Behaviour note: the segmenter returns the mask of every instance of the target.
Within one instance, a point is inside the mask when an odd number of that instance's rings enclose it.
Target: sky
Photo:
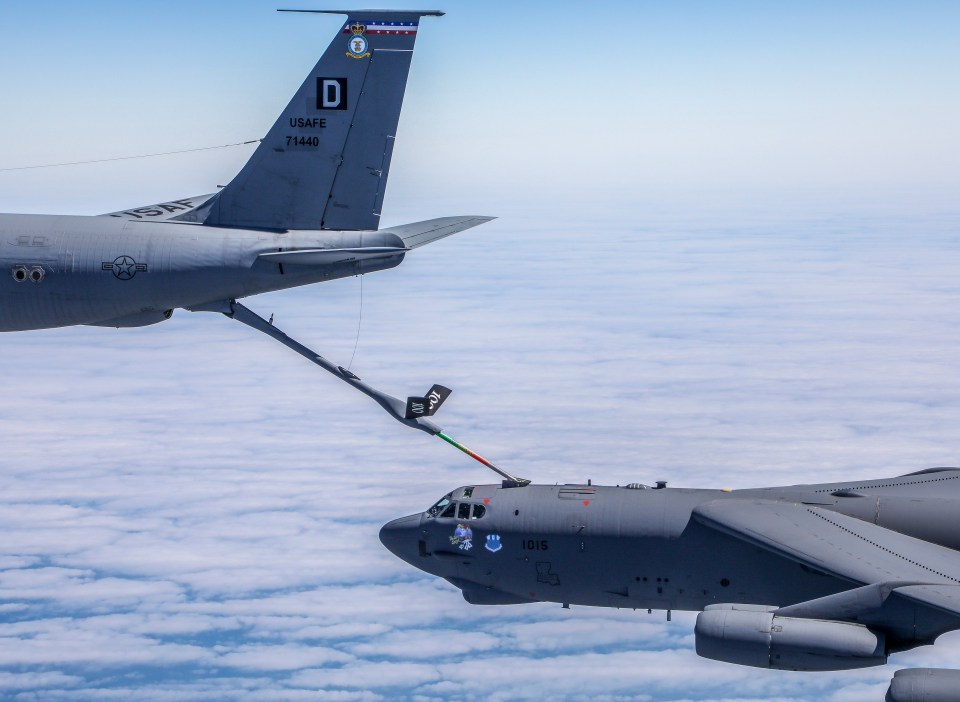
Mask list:
[[[654,483],[683,487],[741,487],[884,477],[960,461],[960,369],[960,206],[959,7],[953,3],[721,2],[451,3],[421,26],[384,209],[384,225],[457,214],[497,215],[496,221],[417,251],[395,270],[250,299],[247,304],[332,360],[348,362],[363,379],[399,397],[439,382],[455,390],[437,418],[447,433],[516,474],[541,482]],[[456,486],[495,481],[495,476],[442,442],[398,425],[376,406],[269,339],[223,317],[178,311],[169,322],[141,329],[74,328],[7,334],[0,340],[5,389],[0,402],[0,698],[30,700],[494,699],[876,701],[899,667],[956,665],[960,634],[892,659],[886,667],[828,674],[763,671],[701,660],[693,653],[693,614],[537,606],[471,607],[455,589],[393,558],[376,539],[383,522],[424,509]],[[243,165],[250,146],[86,166],[14,171],[2,169],[231,144],[262,136],[339,27],[338,19],[278,14],[264,2],[0,2],[0,211],[94,214],[213,191]]]

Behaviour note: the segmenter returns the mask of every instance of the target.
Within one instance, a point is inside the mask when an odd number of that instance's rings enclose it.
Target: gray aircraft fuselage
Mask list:
[[[501,604],[543,601],[607,607],[696,611],[717,603],[745,603],[783,606],[849,590],[851,583],[786,559],[705,526],[691,518],[694,508],[713,501],[761,499],[813,505],[956,550],[960,548],[960,512],[957,500],[942,497],[942,482],[919,476],[898,487],[895,481],[872,481],[878,488],[857,484],[857,497],[832,494],[851,489],[851,484],[820,484],[733,491],[667,488],[662,489],[572,485],[533,485],[505,488],[493,484],[456,489],[448,498],[452,503],[482,505],[484,513],[479,520],[433,515],[430,511],[392,521],[381,529],[381,540],[389,550],[415,567],[448,580],[461,589],[468,603]],[[471,529],[470,547],[465,549],[454,533],[463,527]],[[490,535],[497,537],[492,550],[487,547]]]
[[[694,628],[695,652],[704,658],[760,668],[797,671],[833,671],[885,665],[889,655],[933,643],[940,635],[960,627],[960,468],[937,468],[888,479],[741,490],[667,489],[642,486],[532,485],[519,480],[458,488],[424,513],[397,519],[383,526],[379,538],[389,550],[415,567],[450,581],[470,604],[499,605],[545,602],[622,608],[700,611]],[[886,702],[960,702],[960,670],[935,668],[897,670],[887,690]]]
[[[0,331],[14,331],[81,324],[101,324],[105,326],[135,326],[160,320],[176,307],[189,308],[220,300],[242,297],[391,268],[401,264],[405,254],[311,266],[282,264],[259,256],[265,253],[319,248],[344,249],[378,246],[404,247],[401,238],[389,232],[363,231],[277,231],[224,228],[196,224],[103,217],[32,215],[0,215],[0,312]],[[42,270],[40,281],[31,280],[32,271]]]
[[[94,216],[0,214],[0,332],[78,325],[133,327],[162,322],[177,308],[228,313],[237,298],[391,268],[401,263],[407,251],[490,220],[486,217],[441,218],[380,230],[380,219],[409,69],[422,18],[443,15],[438,11],[370,10],[350,10],[331,42],[240,172],[216,193]],[[314,14],[345,14],[335,11],[297,10]]]

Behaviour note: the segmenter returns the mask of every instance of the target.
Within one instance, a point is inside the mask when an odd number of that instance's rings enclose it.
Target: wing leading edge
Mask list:
[[[775,613],[784,616],[857,622],[887,632],[893,650],[902,650],[931,642],[944,632],[960,628],[960,552],[889,530],[871,523],[810,505],[760,500],[719,500],[699,506],[693,513],[695,519],[706,526],[811,568],[851,582],[851,589],[826,597],[782,607]]]

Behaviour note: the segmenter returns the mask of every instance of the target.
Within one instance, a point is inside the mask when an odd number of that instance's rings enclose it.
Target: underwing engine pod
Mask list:
[[[705,658],[754,667],[800,671],[828,671],[861,668],[886,664],[885,636],[860,624],[837,621],[784,617],[773,614],[773,608],[759,606],[722,604],[709,606],[698,615],[695,630],[697,654]]]
[[[895,673],[885,698],[886,702],[957,702],[960,698],[960,671],[948,669],[917,668],[900,670]]]

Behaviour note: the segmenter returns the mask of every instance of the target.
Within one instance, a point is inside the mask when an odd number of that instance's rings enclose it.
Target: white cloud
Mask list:
[[[22,689],[40,690],[53,687],[63,688],[83,684],[84,678],[77,676],[70,676],[55,672],[49,673],[38,672],[34,673],[5,673],[0,673],[0,689],[10,692]]]
[[[217,665],[226,667],[241,668],[254,670],[277,671],[298,670],[337,663],[339,664],[352,662],[353,657],[339,651],[313,646],[289,645],[244,645],[230,649],[217,659]]]
[[[431,629],[420,629],[404,628],[365,642],[351,645],[350,650],[358,656],[370,658],[385,658],[390,659],[403,658],[417,660],[434,660],[456,658],[496,649],[502,642],[500,637],[480,631],[465,631],[461,629],[448,629],[438,626]]]

